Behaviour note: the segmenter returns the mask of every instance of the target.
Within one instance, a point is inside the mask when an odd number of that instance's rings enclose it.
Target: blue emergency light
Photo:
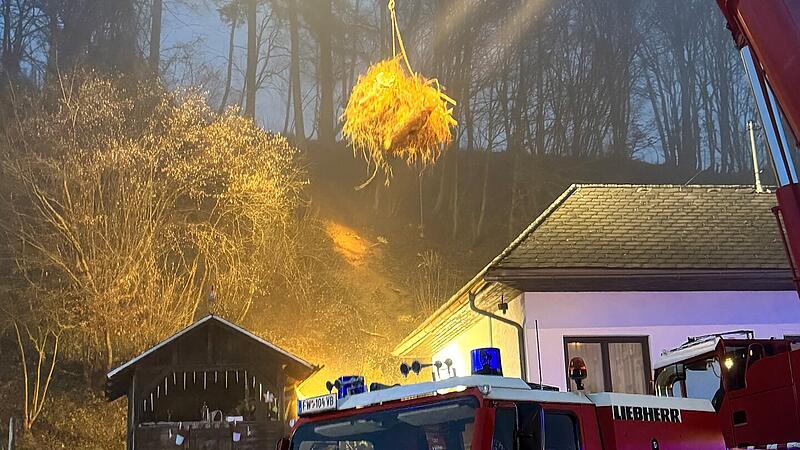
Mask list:
[[[500,350],[497,348],[490,347],[488,348],[479,348],[471,351],[471,371],[473,375],[491,375],[502,376],[502,368]]]
[[[337,399],[343,399],[348,396],[366,392],[366,388],[364,378],[363,376],[343,376],[338,378],[334,384],[337,390]]]

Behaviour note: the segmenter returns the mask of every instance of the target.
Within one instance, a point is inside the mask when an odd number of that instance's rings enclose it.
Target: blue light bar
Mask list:
[[[471,350],[471,371],[473,375],[491,375],[502,376],[502,368],[500,350],[497,348],[489,347],[491,348],[482,348]]]
[[[342,399],[348,396],[366,392],[366,388],[364,378],[363,376],[342,376],[337,380],[336,384],[338,396],[338,399]]]

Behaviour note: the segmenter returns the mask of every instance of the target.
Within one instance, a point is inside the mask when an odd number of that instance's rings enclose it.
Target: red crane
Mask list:
[[[778,206],[774,210],[780,228],[796,287],[800,293],[800,202],[800,185],[790,151],[791,145],[782,122],[782,115],[786,120],[795,141],[800,137],[800,0],[716,0],[726,18],[735,42],[741,53],[754,94],[765,131],[779,186],[776,192]]]

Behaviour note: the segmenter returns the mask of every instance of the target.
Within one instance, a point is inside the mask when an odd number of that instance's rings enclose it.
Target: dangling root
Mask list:
[[[375,169],[370,177],[365,182],[358,186],[354,187],[354,191],[359,191],[363,189],[369,185],[375,178],[378,172],[379,168],[377,164],[376,163],[375,168]]]

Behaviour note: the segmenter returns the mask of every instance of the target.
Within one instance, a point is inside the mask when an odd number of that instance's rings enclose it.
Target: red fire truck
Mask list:
[[[753,338],[752,333],[737,337],[721,335],[696,338],[664,355],[664,360],[656,372],[656,392],[665,396],[710,398],[719,416],[721,427],[729,447],[762,446],[768,445],[772,448],[800,448],[800,350],[792,348],[795,344],[787,340]],[[717,0],[739,49],[749,78],[766,136],[779,185],[776,191],[778,206],[773,209],[783,240],[795,285],[800,288],[800,188],[790,148],[800,137],[800,7],[799,0]],[[794,133],[794,141],[786,137]]]
[[[552,388],[530,385],[520,379],[486,374],[501,373],[498,365],[491,362],[492,371],[473,364],[474,375],[393,387],[374,385],[367,391],[362,377],[341,377],[336,384],[338,392],[299,401],[299,419],[294,426],[291,438],[279,441],[278,450],[608,450],[723,450],[725,445],[714,410],[709,400],[612,393],[561,392]],[[499,360],[498,349],[477,349],[478,360]],[[577,382],[586,376],[585,366],[577,360],[571,374]]]
[[[785,339],[755,339],[749,330],[691,338],[679,348],[663,352],[655,371],[656,394],[667,397],[709,399],[718,415],[720,427],[730,448],[756,446],[760,448],[788,448],[800,448],[800,341]]]
[[[761,448],[800,448],[796,442],[800,421],[798,382],[800,371],[800,353],[786,340],[735,339],[717,336],[697,339],[665,356],[673,359],[658,369],[656,386],[662,397],[611,393],[591,394],[552,391],[541,386],[532,387],[523,381],[487,374],[479,367],[473,376],[403,386],[385,387],[377,385],[367,391],[362,377],[343,377],[335,383],[336,393],[299,402],[300,418],[294,427],[291,439],[281,439],[277,450],[511,450],[724,449],[733,447],[751,445]],[[742,56],[751,83],[778,180],[776,216],[796,284],[800,281],[800,186],[786,133],[800,134],[800,0],[717,0]],[[694,384],[696,376],[719,376],[717,385]],[[577,361],[569,374],[578,382],[585,373],[585,368]],[[697,395],[711,400],[686,398]],[[714,389],[699,393],[695,389]]]

